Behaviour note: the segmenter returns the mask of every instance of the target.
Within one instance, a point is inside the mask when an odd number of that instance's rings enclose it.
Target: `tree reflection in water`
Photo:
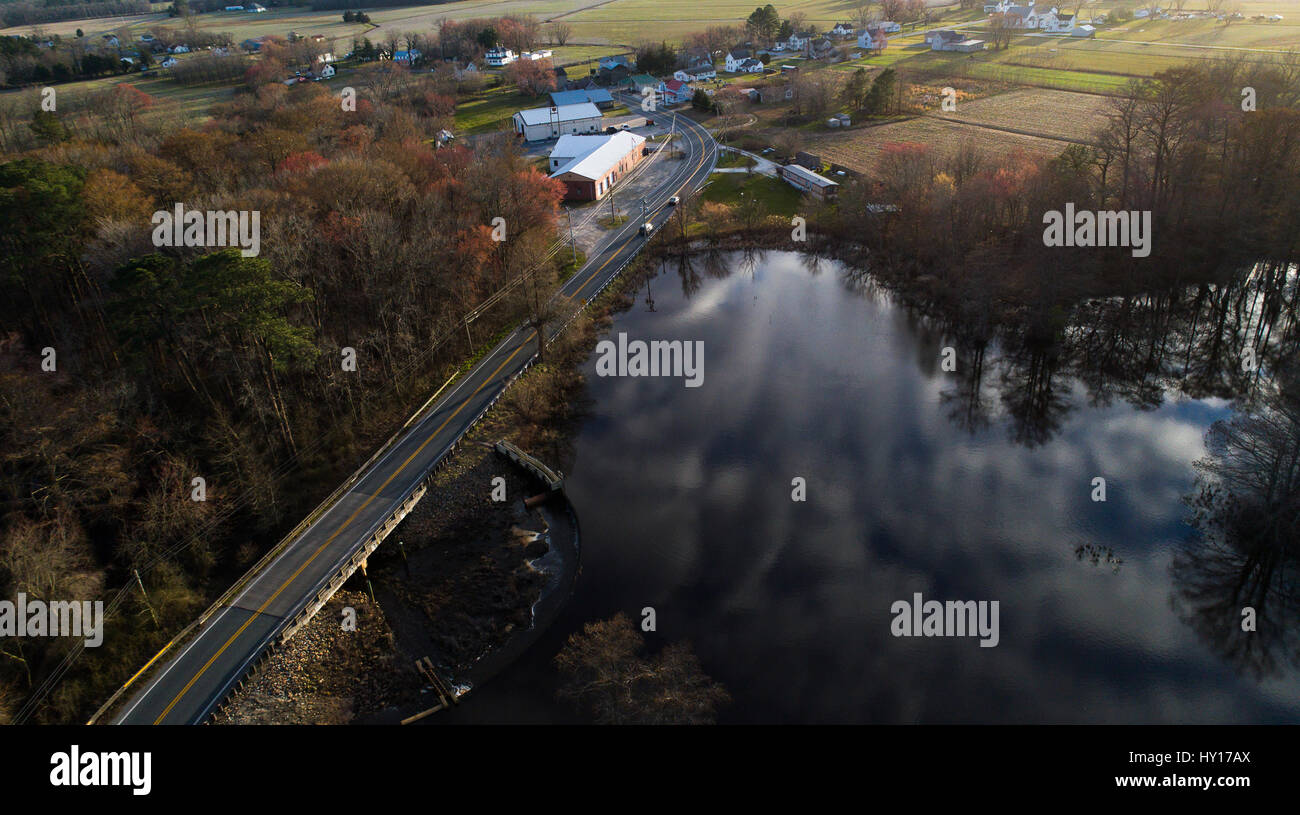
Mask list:
[[[1230,419],[1213,424],[1206,436],[1208,455],[1197,463],[1197,491],[1185,498],[1192,510],[1193,542],[1176,556],[1172,567],[1180,613],[1211,647],[1238,668],[1257,676],[1278,675],[1285,664],[1300,665],[1296,636],[1300,609],[1300,583],[1297,579],[1297,566],[1300,561],[1300,364],[1278,374],[1267,392]],[[1253,609],[1256,631],[1243,631],[1245,609]]]

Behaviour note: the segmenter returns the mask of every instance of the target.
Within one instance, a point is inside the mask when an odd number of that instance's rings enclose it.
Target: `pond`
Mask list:
[[[1233,417],[1241,390],[1267,392],[1267,370],[1239,372],[1236,342],[1258,337],[1265,370],[1269,350],[1295,331],[1263,316],[1265,297],[1212,287],[1174,297],[1088,304],[1047,345],[1009,334],[974,343],[960,327],[927,317],[840,262],[785,252],[698,255],[668,260],[602,338],[702,342],[703,366],[691,388],[686,376],[600,376],[595,353],[585,368],[591,402],[565,485],[582,525],[582,569],[573,598],[552,628],[520,662],[470,696],[451,721],[581,721],[569,706],[555,701],[552,658],[567,636],[591,620],[655,609],[654,643],[690,641],[705,670],[733,696],[718,718],[733,723],[1077,722],[1081,723],[1300,722],[1300,687],[1292,661],[1297,610],[1294,538],[1283,553],[1214,534],[1215,501],[1201,502],[1201,522],[1194,524],[1210,426]],[[951,636],[901,636],[931,600],[997,604],[995,637],[935,626]],[[1223,461],[1239,438],[1224,433]],[[1257,631],[1241,631],[1247,605]]]

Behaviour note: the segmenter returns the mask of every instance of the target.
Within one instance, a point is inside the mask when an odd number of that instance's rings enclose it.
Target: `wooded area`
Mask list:
[[[80,111],[51,113],[22,136],[26,151],[0,162],[0,275],[8,295],[0,305],[0,590],[43,598],[105,598],[127,587],[101,647],[83,655],[32,720],[73,722],[87,715],[357,465],[461,362],[519,319],[557,282],[558,268],[548,258],[562,189],[527,163],[507,136],[486,136],[475,148],[433,146],[454,109],[444,80],[386,63],[357,70],[355,111],[323,86],[262,82],[213,109],[212,122],[195,130],[153,113],[149,97],[125,85]],[[180,203],[188,210],[260,211],[260,253],[153,245],[151,214]],[[6,721],[65,655],[66,640],[0,642],[0,721]],[[474,322],[471,349],[462,315],[526,270],[541,265],[535,276]],[[191,501],[195,476],[206,481],[206,501]],[[492,240],[492,219],[504,218],[507,240]],[[56,370],[41,370],[45,348],[55,349]],[[148,592],[148,606],[133,582],[137,568]],[[345,370],[345,349],[355,349],[356,371]]]

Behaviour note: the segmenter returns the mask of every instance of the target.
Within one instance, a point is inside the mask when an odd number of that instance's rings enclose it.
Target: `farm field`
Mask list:
[[[349,40],[354,36],[364,34],[371,26],[354,23],[344,23],[341,18],[342,12],[318,12],[303,8],[271,9],[263,13],[228,12],[220,11],[196,16],[202,31],[230,33],[236,42],[265,35],[285,36],[291,29],[303,34],[321,34],[331,39]],[[42,27],[46,33],[72,37],[80,27],[89,38],[110,32],[119,33],[124,31],[137,35],[159,27],[181,27],[181,22],[163,13],[113,18],[99,18],[48,24]],[[30,34],[30,26],[2,30],[0,34]]]
[[[706,4],[692,0],[476,0],[463,0],[444,4],[367,10],[373,25],[342,23],[340,11],[313,11],[305,6],[270,10],[264,13],[214,12],[198,16],[204,29],[230,32],[237,40],[269,34],[285,34],[290,28],[306,34],[319,33],[331,38],[349,39],[369,32],[372,39],[386,34],[433,30],[440,19],[460,19],[530,13],[542,20],[560,19],[573,26],[573,43],[595,45],[624,44],[665,39],[674,42],[708,25],[741,23],[754,10],[756,0],[712,0]],[[88,36],[124,29],[141,33],[155,26],[177,23],[162,13],[55,23],[42,26],[47,33],[71,36],[80,27]],[[824,29],[852,15],[852,4],[846,0],[798,0],[778,5],[784,15],[797,10],[807,14],[808,21]],[[30,26],[0,30],[2,34],[30,34]]]
[[[973,142],[983,153],[1005,155],[1016,151],[1047,156],[1057,156],[1067,144],[1056,139],[1010,133],[936,117],[924,116],[908,120],[871,127],[863,127],[841,132],[827,130],[806,136],[804,150],[819,156],[825,161],[836,163],[862,173],[871,173],[883,148],[890,143],[911,142],[927,145],[935,156],[942,160],[953,155],[966,143]]]
[[[1106,97],[1063,91],[1024,88],[958,103],[956,111],[947,113],[936,111],[932,115],[959,123],[1002,129],[1040,137],[1069,141],[1088,140],[1088,135],[1105,125],[1109,101]]]
[[[1097,40],[1129,40],[1151,42],[1171,42],[1189,45],[1234,48],[1286,49],[1300,46],[1300,4],[1291,4],[1289,13],[1280,10],[1286,7],[1278,4],[1266,13],[1281,11],[1285,17],[1281,23],[1255,23],[1248,20],[1238,21],[1226,26],[1217,20],[1207,19],[1179,20],[1137,20],[1099,30]],[[1247,15],[1266,12],[1242,11]]]

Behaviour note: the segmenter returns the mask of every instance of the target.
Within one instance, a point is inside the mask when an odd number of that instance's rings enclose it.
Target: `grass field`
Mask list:
[[[742,196],[761,200],[769,214],[792,215],[798,211],[801,196],[798,190],[783,181],[759,174],[733,173],[714,173],[702,195],[704,200],[729,204],[738,204]]]
[[[164,76],[144,77],[139,74],[127,74],[65,84],[57,86],[59,98],[81,102],[91,95],[121,84],[129,85],[155,98],[159,108],[175,112],[187,121],[197,122],[208,118],[208,109],[213,103],[229,99],[235,90],[230,84],[218,84],[194,86],[184,86],[171,81]]]
[[[535,107],[545,103],[547,97],[532,97],[520,93],[510,86],[502,86],[483,91],[457,105],[455,115],[455,129],[457,133],[472,134],[497,130],[517,111],[521,109]]]

